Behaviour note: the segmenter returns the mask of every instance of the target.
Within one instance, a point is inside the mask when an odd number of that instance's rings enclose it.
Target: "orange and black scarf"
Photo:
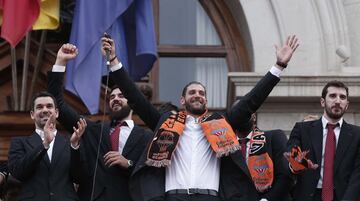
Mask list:
[[[253,182],[256,188],[259,192],[263,192],[270,188],[273,182],[274,174],[273,162],[266,150],[266,137],[263,132],[255,129],[252,133],[250,141],[250,145],[248,161],[248,168],[250,172]]]
[[[146,164],[150,166],[161,167],[167,166],[171,164],[171,158],[175,150],[185,127],[185,125],[187,114],[185,111],[181,111],[170,115],[162,124],[158,130],[155,135],[148,151]],[[237,151],[240,147],[235,134],[231,127],[227,122],[223,116],[216,113],[210,115],[206,111],[205,114],[198,118],[203,131],[212,148],[216,153],[217,157],[221,157]]]

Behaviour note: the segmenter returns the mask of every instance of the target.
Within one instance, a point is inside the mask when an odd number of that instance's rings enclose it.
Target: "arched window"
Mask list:
[[[150,76],[150,81],[154,87],[154,97],[159,101],[170,101],[178,105],[183,86],[190,81],[196,80],[202,82],[207,88],[208,105],[212,108],[222,108],[226,106],[227,96],[227,73],[237,71],[250,71],[251,68],[248,54],[237,24],[233,17],[228,6],[224,1],[202,0],[198,1],[190,0],[154,0],[155,27],[157,34],[159,61],[155,64]]]

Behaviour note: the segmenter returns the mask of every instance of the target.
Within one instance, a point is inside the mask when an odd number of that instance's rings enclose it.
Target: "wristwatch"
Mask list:
[[[128,160],[127,162],[128,164],[128,168],[132,167],[134,164],[132,160]]]

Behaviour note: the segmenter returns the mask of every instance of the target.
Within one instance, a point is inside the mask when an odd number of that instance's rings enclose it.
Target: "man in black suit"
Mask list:
[[[288,148],[294,151],[294,147],[298,147],[304,152],[308,151],[307,160],[303,160],[300,166],[297,162],[304,158],[299,155],[296,160],[291,162],[289,166],[296,176],[297,180],[293,195],[295,201],[334,201],[347,200],[356,201],[360,200],[360,127],[349,124],[344,121],[343,116],[349,106],[348,93],[348,89],[346,85],[339,81],[331,81],[325,85],[322,91],[322,96],[320,100],[321,105],[324,109],[322,117],[314,121],[300,122],[296,123],[291,133],[288,143]]]
[[[81,200],[87,201],[91,200],[108,201],[119,199],[126,201],[131,201],[128,186],[130,176],[133,169],[151,136],[151,134],[135,124],[132,119],[132,112],[119,88],[115,87],[110,92],[109,101],[109,105],[111,112],[111,122],[94,122],[86,120],[88,125],[84,135],[81,140],[81,144],[80,149],[85,151],[89,174],[88,178],[80,182],[78,193]],[[64,44],[58,52],[56,62],[48,76],[48,91],[53,94],[58,102],[60,114],[58,121],[68,130],[72,129],[80,115],[65,103],[63,96],[63,79],[67,61],[75,58],[78,52],[77,48],[71,44]]]
[[[74,139],[83,134],[87,123],[82,119],[76,122],[78,129],[74,128],[74,132],[69,140],[63,136],[56,129],[56,119],[58,116],[58,111],[55,99],[52,95],[46,92],[41,92],[34,96],[30,116],[34,121],[36,129],[31,136],[12,138],[8,160],[8,166],[10,174],[17,179],[22,182],[22,188],[17,200],[49,201],[47,200],[62,201],[71,201],[79,199],[75,191],[73,183],[78,183],[82,175],[82,160],[79,152],[78,145],[74,143]]]
[[[205,87],[200,82],[192,82],[184,87],[180,102],[185,108],[178,112],[168,112],[160,114],[141,94],[116,57],[114,41],[108,38],[102,38],[104,55],[105,49],[110,50],[111,70],[110,76],[114,78],[131,106],[149,128],[156,132],[152,142],[142,156],[134,171],[130,186],[132,195],[134,200],[158,200],[175,201],[179,200],[214,201],[220,200],[218,195],[220,172],[220,157],[237,150],[239,146],[231,126],[242,126],[249,121],[251,114],[257,110],[280,79],[278,77],[281,71],[287,64],[298,45],[297,37],[291,36],[283,47],[277,49],[277,66],[272,68],[250,93],[246,95],[243,101],[236,105],[229,113],[226,118],[217,113],[208,113]]]
[[[260,131],[256,126],[256,117],[254,114],[251,121],[246,125],[236,131],[241,146],[241,150],[222,158],[221,164],[220,183],[220,193],[225,201],[289,201],[291,197],[289,193],[293,183],[286,159],[283,155],[286,149],[287,138],[282,130],[278,130]],[[267,177],[263,178],[263,173],[257,178],[253,171],[258,167],[264,167],[264,165],[253,166],[249,166],[249,161],[254,156],[259,154],[261,158],[266,152],[271,160],[271,165],[265,163],[266,170],[272,170],[270,186],[266,186],[262,190],[260,185],[257,184],[256,179],[260,179],[262,184],[268,182],[263,182]],[[264,147],[260,149],[256,149],[261,139],[265,142],[260,144]]]

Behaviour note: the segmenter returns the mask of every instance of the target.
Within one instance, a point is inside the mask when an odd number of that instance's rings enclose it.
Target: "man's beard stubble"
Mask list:
[[[202,107],[198,108],[194,108],[189,104],[191,103],[185,102],[185,109],[192,114],[197,115],[201,115],[205,113],[206,111],[205,105],[203,103]]]
[[[332,112],[332,108],[327,106],[325,107],[325,111],[328,116],[329,117],[333,119],[339,119],[344,115],[345,111],[345,109],[341,108],[340,110],[342,111],[339,113],[334,113]]]
[[[123,120],[125,118],[130,114],[131,110],[132,109],[128,106],[124,106],[118,111],[114,111],[110,112],[109,117],[110,115],[110,119],[112,123]]]

